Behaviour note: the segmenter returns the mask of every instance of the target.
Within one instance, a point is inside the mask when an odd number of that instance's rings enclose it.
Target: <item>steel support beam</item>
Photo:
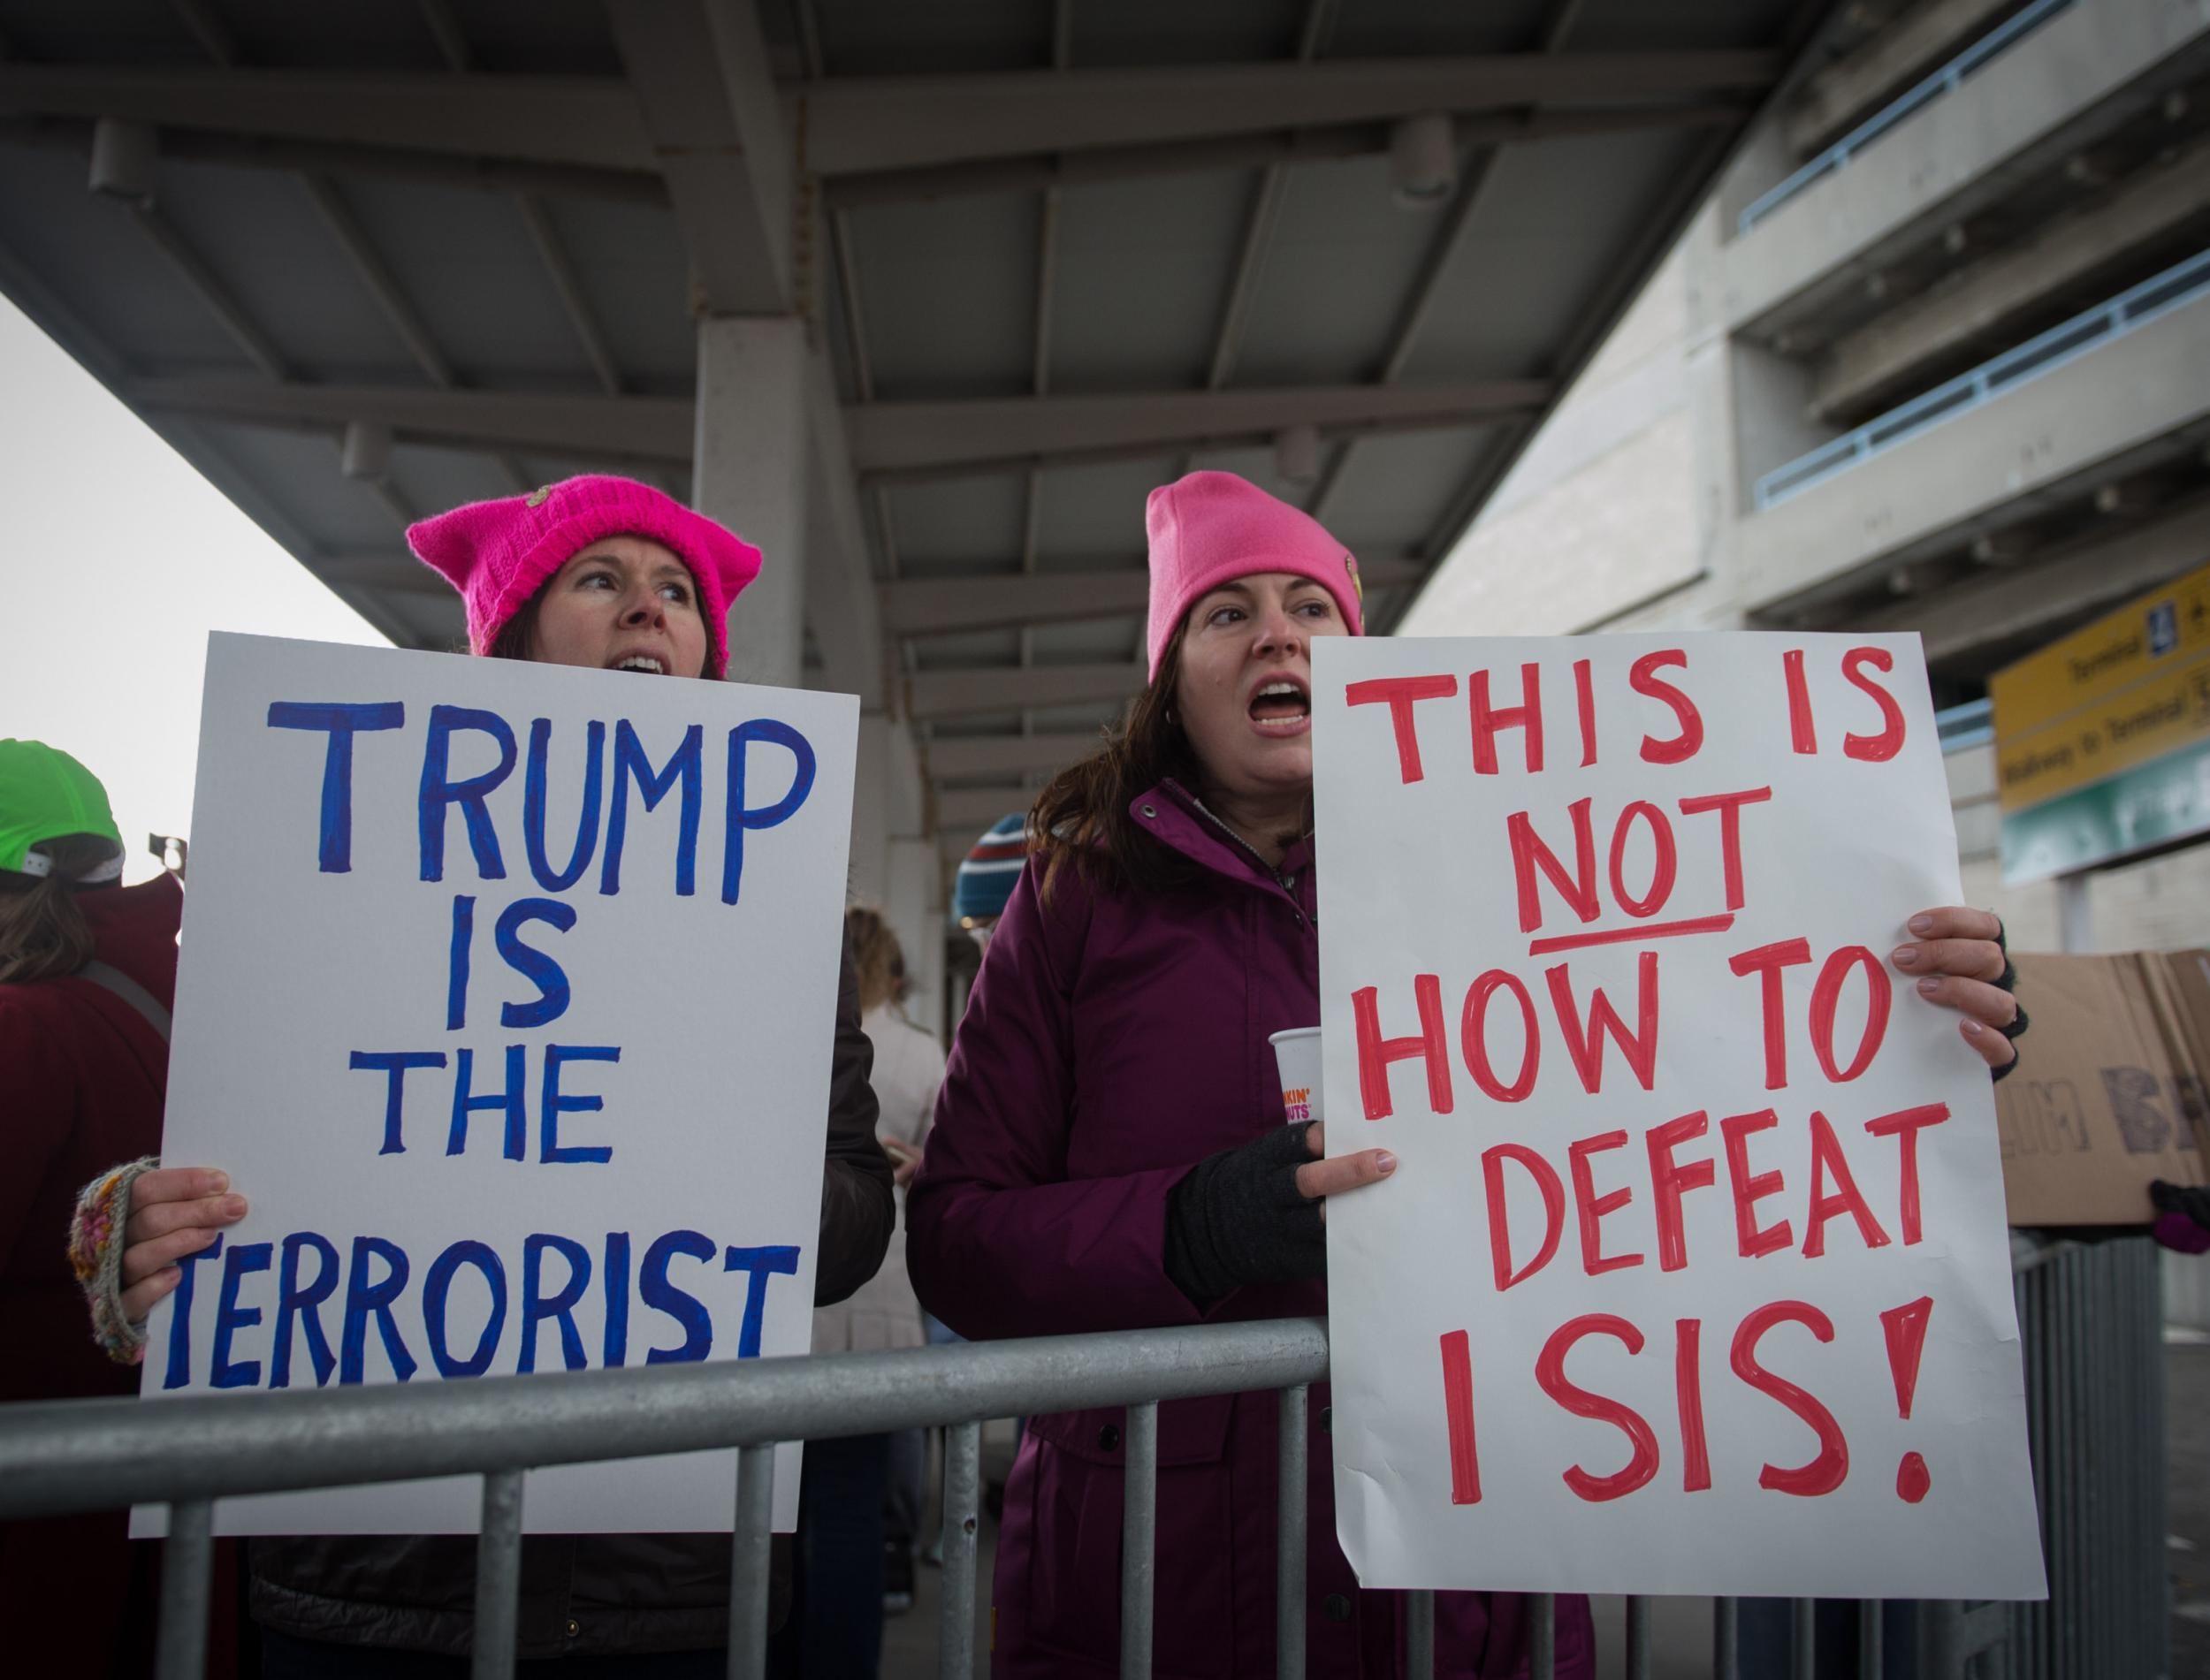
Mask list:
[[[1310,423],[1332,435],[1460,425],[1528,413],[1549,399],[1547,381],[1503,380],[1436,386],[1320,387],[863,404],[842,409],[844,437],[854,473],[863,476],[927,476],[1072,460],[1109,459],[1268,437],[1288,424]],[[126,380],[122,395],[146,407],[251,424],[337,428],[355,421],[385,426],[404,441],[469,448],[508,447],[574,459],[688,463],[693,406],[688,399],[265,383],[232,378],[180,376]]]
[[[0,111],[14,114],[133,120],[172,128],[269,139],[358,145],[621,171],[657,172],[660,160],[631,86],[618,78],[471,73],[56,65],[0,63]]]
[[[808,544],[810,572],[807,596],[807,625],[822,653],[828,688],[859,696],[864,711],[880,710],[884,701],[883,630],[855,473],[847,449],[845,427],[825,355],[811,354],[807,373],[813,481],[810,491],[813,521]]]
[[[289,376],[284,353],[232,293],[205,258],[158,209],[149,204],[128,205],[128,213],[187,285],[222,324],[240,350],[270,380],[281,381]]]
[[[1275,167],[1386,154],[1391,148],[1391,125],[1384,122],[1305,128],[916,168],[892,168],[827,178],[824,198],[834,209],[995,193],[1031,193],[1049,188],[1184,173]],[[1734,126],[1746,119],[1748,103],[1718,96],[1686,103],[1479,114],[1460,118],[1453,125],[1459,145],[1503,145],[1619,133]]]
[[[1480,206],[1502,148],[1496,145],[1476,146],[1466,161],[1455,194],[1421,259],[1421,268],[1401,307],[1375,379],[1378,384],[1392,384],[1401,376],[1440,291],[1443,276],[1455,261]],[[1357,439],[1350,438],[1336,451],[1306,505],[1313,517],[1325,522],[1330,505],[1347,475],[1357,450]],[[1583,0],[1554,0],[1532,45],[1543,56],[1558,53],[1579,18]],[[1531,110],[1525,114],[1532,121],[1537,114]]]
[[[1100,749],[1103,739],[1095,732],[1033,735],[936,738],[927,747],[927,768],[934,778],[976,777],[1006,778],[1055,771]]]
[[[1223,166],[1214,155],[1166,156],[1177,146],[1313,133],[1321,156],[1384,148],[1390,121],[1424,110],[1498,114],[1524,125],[1526,107],[1568,105],[1612,126],[1665,120],[1683,108],[1734,108],[1724,96],[1764,90],[1780,72],[1781,56],[1760,51],[1582,54],[1004,72],[949,77],[820,79],[783,96],[805,104],[808,169],[827,177],[904,175],[930,194],[956,189],[919,178],[943,167],[994,163],[1049,169],[1052,154],[1116,153],[1110,173]],[[613,21],[635,85],[618,78],[488,73],[70,66],[0,62],[0,114],[88,119],[109,117],[228,138],[430,154],[666,178],[675,191],[706,201],[741,169],[772,193],[788,194],[780,100],[773,100],[756,20],[744,0],[615,0]],[[715,84],[743,92],[717,113],[705,94]],[[781,239],[788,217],[767,215],[762,223]],[[1570,109],[1541,119],[1559,127],[1575,120]],[[292,156],[283,168],[336,166]],[[1077,179],[1083,163],[1070,156],[1059,166]]]
[[[332,235],[426,378],[440,388],[453,388],[460,384],[454,369],[389,266],[337,189],[324,177],[310,174],[301,177],[301,183]]]
[[[1021,467],[1057,458],[1098,460],[1267,439],[1291,424],[1311,424],[1330,434],[1465,425],[1533,410],[1550,400],[1553,388],[1543,380],[1493,380],[1416,387],[1314,387],[877,403],[849,411],[853,455],[862,474],[914,477]]]
[[[751,0],[611,0],[608,15],[650,138],[652,163],[664,178],[686,239],[703,310],[714,315],[781,314],[790,309],[791,171],[783,137],[784,117],[768,73],[766,49]]]
[[[321,558],[308,557],[303,562],[308,569],[331,585],[362,586],[385,592],[439,596],[452,593],[449,582],[407,551],[342,553]]]
[[[1281,63],[827,79],[804,87],[810,164],[827,175],[1360,123],[1381,123],[1429,110],[1466,113],[1545,105],[1690,99],[1716,92],[1765,89],[1777,80],[1786,61],[1777,53],[1755,50],[1574,54],[1567,58],[1521,54],[1291,64]]]
[[[125,379],[118,392],[134,406],[236,422],[283,428],[337,429],[354,421],[388,427],[400,441],[469,449],[509,448],[576,460],[640,461],[688,465],[691,458],[694,407],[690,399],[561,395],[396,387],[269,384],[234,378],[180,376]]]
[[[1131,569],[896,580],[880,586],[884,629],[897,635],[918,635],[1095,618],[1140,615],[1147,604],[1148,576],[1143,569]],[[1425,566],[1413,559],[1386,556],[1360,559],[1360,576],[1368,591],[1415,582],[1424,576]]]
[[[909,717],[924,721],[954,716],[1119,702],[1140,691],[1148,676],[1145,664],[1131,663],[1042,666],[1025,668],[963,669],[917,673],[906,678]]]
[[[622,390],[622,378],[605,332],[582,292],[580,277],[539,197],[521,193],[514,197],[514,206],[537,252],[562,308],[602,390],[609,396],[620,395]]]
[[[933,796],[937,825],[941,829],[958,834],[972,834],[1014,811],[1022,810],[1033,802],[1033,795],[1025,790],[1015,788],[936,789]]]
[[[549,164],[379,146],[264,138],[233,133],[165,127],[161,133],[164,158],[210,166],[395,179],[466,191],[523,193],[662,206],[669,202],[666,186],[658,176],[644,171]],[[94,125],[90,119],[57,117],[0,117],[0,145],[88,155]]]

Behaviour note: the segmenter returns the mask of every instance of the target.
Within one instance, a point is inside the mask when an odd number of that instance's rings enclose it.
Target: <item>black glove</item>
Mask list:
[[[2006,931],[2000,919],[1996,942],[2005,955],[2005,967],[2002,973],[1993,984],[2000,989],[2015,996],[2016,969],[2008,954]],[[2018,1007],[2010,1024],[1996,1030],[2005,1038],[2015,1041],[2026,1032],[2030,1023],[2023,1007]],[[1999,1068],[1991,1068],[1991,1081],[2000,1082],[2016,1069],[2022,1059],[2022,1053],[2017,1053],[2010,1061]]]
[[[1325,1240],[1319,1200],[1300,1196],[1294,1181],[1297,1168],[1314,1159],[1306,1143],[1310,1121],[1277,1127],[1250,1144],[1216,1153],[1197,1164],[1168,1194],[1164,1263],[1169,1277],[1193,1304],[1206,1309],[1243,1284],[1298,1281],[1325,1276]]]

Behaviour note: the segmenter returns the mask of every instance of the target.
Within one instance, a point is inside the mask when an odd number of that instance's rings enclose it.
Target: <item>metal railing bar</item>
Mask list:
[[[949,1426],[946,1436],[941,1540],[941,1604],[939,1626],[939,1680],[971,1680],[973,1671],[979,1488],[980,1422],[972,1421]]]
[[[157,1680],[200,1680],[203,1673],[209,1626],[213,1556],[211,1499],[174,1501],[170,1507],[162,1574],[156,1669]]]
[[[231,1495],[480,1472],[484,1463],[542,1466],[728,1448],[751,1441],[883,1433],[898,1428],[1282,1387],[1325,1379],[1328,1349],[1324,1319],[1285,1319],[850,1354],[488,1378],[438,1384],[385,1385],[269,1395],[202,1395],[146,1403],[132,1397],[0,1405],[0,1518],[47,1515]]]
[[[1792,1600],[1790,1680],[1816,1680],[1816,1600],[1799,1598]]]
[[[1936,722],[1942,752],[1945,756],[1981,745],[1993,739],[1992,700],[1983,698],[1936,711]]]
[[[1530,1618],[1528,1680],[1555,1680],[1555,1604],[1553,1593],[1543,1593],[1528,1595],[1528,1614]]]
[[[1406,1593],[1406,1654],[1405,1667],[1406,1680],[1430,1680],[1436,1672],[1435,1595],[1431,1590],[1412,1590]]]
[[[1868,1599],[1860,1601],[1858,1615],[1858,1680],[1883,1680],[1884,1600]]]
[[[1276,1612],[1276,1680],[1304,1680],[1307,1531],[1308,1387],[1301,1383],[1284,1388],[1278,1395]]]
[[[1626,1613],[1627,1680],[1650,1680],[1652,1660],[1652,1617],[1650,1601],[1645,1595],[1631,1595],[1627,1599]]]
[[[1759,221],[1825,175],[1838,171],[1908,117],[1961,85],[1962,81],[2047,19],[2076,4],[2076,0],[2036,0],[1909,88],[1745,208],[1738,216],[1738,234],[1749,232]]]
[[[765,1680],[768,1635],[774,1445],[748,1443],[739,1448],[733,1532],[728,1667],[728,1680]]]
[[[1955,377],[1759,477],[1752,489],[1756,506],[1765,509],[2048,373],[2160,317],[2210,290],[2210,250],[2205,250]]]
[[[1714,1600],[1714,1680],[1740,1680],[1739,1600],[1732,1597],[1720,1597]]]
[[[516,1658],[521,1568],[520,1563],[524,1472],[515,1469],[486,1471],[483,1478],[481,1517],[476,1552],[476,1577],[471,1680],[511,1680]]]
[[[1119,1671],[1123,1680],[1148,1680],[1152,1666],[1158,1419],[1155,1401],[1129,1405],[1124,1434],[1124,1451],[1120,1655]]]

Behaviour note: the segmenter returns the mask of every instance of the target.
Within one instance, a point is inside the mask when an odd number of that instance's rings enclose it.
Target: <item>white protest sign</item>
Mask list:
[[[251,1209],[152,1316],[142,1393],[153,1397],[804,1353],[809,1349],[857,726],[855,698],[541,665],[217,635],[210,648],[163,1159],[226,1168]],[[524,1495],[526,1527],[552,1532],[726,1531],[735,1505],[732,1450],[530,1471]],[[470,1478],[219,1501],[219,1528],[246,1533],[473,1532],[481,1493]],[[796,1521],[796,1448],[777,1458],[775,1525]]]
[[[1335,1483],[1340,1541],[1368,1586],[1841,1597],[2030,1598],[2044,1595],[1990,1079],[1955,1023],[1889,962],[1913,913],[1959,900],[1950,808],[1917,637],[1714,634],[1530,639],[1318,641],[1314,652],[1325,1101],[1330,1155],[1386,1146],[1402,1163],[1391,1179],[1329,1205]]]

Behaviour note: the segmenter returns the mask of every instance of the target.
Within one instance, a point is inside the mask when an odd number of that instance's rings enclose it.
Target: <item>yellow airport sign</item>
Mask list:
[[[2168,666],[2104,699],[2082,706],[2022,737],[1998,738],[1996,746],[2001,807],[2007,811],[2023,810],[2210,737],[2210,650],[2204,650],[2185,665]]]
[[[2020,811],[2210,737],[2210,566],[2116,610],[1990,679],[2001,808],[2006,813]]]

